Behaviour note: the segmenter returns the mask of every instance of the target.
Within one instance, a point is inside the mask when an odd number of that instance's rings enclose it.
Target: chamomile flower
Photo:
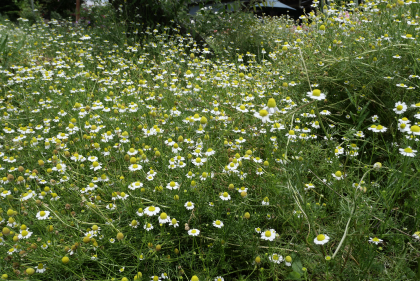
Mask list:
[[[231,199],[231,196],[226,192],[223,193],[218,197],[224,201],[227,201]]]
[[[306,184],[305,185],[306,189],[305,187],[304,190],[308,190],[316,187],[314,185],[313,183],[308,183]]]
[[[172,219],[169,223],[169,225],[173,226],[175,228],[179,226],[179,225],[178,221],[174,218],[172,218]]]
[[[327,243],[328,243],[329,239],[330,239],[327,235],[323,234],[319,234],[314,240],[314,243],[318,245],[323,245]]]
[[[274,263],[280,264],[283,260],[283,257],[282,256],[277,254],[278,253],[273,253],[270,257],[269,255],[269,260]]]
[[[132,220],[132,221],[129,226],[131,226],[133,228],[137,228],[139,224],[137,220]]]
[[[411,126],[409,130],[406,131],[410,134],[411,134],[420,136],[420,126],[416,125],[412,125],[414,126]]]
[[[148,223],[147,222],[144,226],[144,229],[148,231],[152,230],[154,228],[152,224]]]
[[[258,111],[260,112],[256,112],[255,111],[254,116],[259,119],[264,123],[268,122],[270,123],[274,122],[270,120],[270,116],[268,111],[264,109],[262,110]]]
[[[179,189],[180,186],[179,183],[172,181],[171,182],[167,184],[166,188],[168,188],[170,190],[175,190]]]
[[[129,185],[128,188],[132,190],[135,190],[144,186],[143,185],[141,182],[137,181],[138,182],[134,182]]]
[[[144,215],[145,214],[149,216],[153,216],[156,215],[160,212],[160,208],[158,207],[152,206],[147,207],[144,211]]]
[[[37,213],[36,218],[39,220],[44,220],[49,218],[50,212],[48,211],[41,211]]]
[[[23,230],[22,230],[18,236],[19,239],[26,239],[30,238],[33,232],[31,232],[27,229]]]
[[[132,172],[141,170],[142,168],[142,166],[137,164],[134,164],[130,165],[128,169]]]
[[[204,158],[197,157],[197,158],[190,161],[196,166],[203,166],[204,164],[207,160],[208,159]]]
[[[217,220],[213,222],[213,226],[217,228],[222,228],[224,225],[222,221],[218,220]]]
[[[373,132],[386,132],[387,130],[387,128],[381,125],[372,125],[367,129],[370,130]]]
[[[292,257],[290,256],[286,256],[285,259],[285,265],[288,266],[292,266]]]
[[[411,157],[415,157],[417,150],[414,150],[409,146],[405,148],[400,148],[399,150],[402,155]]]
[[[190,229],[188,232],[189,235],[192,236],[198,236],[200,234],[200,230],[196,229]]]
[[[245,105],[241,105],[237,107],[236,106],[236,110],[241,111],[239,112],[246,113],[250,111],[246,108],[246,106]]]
[[[324,100],[326,97],[327,96],[318,89],[314,89],[312,92],[307,92],[307,96],[312,99],[317,100]]]
[[[262,205],[269,205],[269,198],[267,197],[265,197],[262,202]]]
[[[380,243],[382,243],[383,240],[376,237],[372,238],[370,238],[369,241],[371,243],[373,243],[377,245]]]
[[[159,223],[162,224],[166,223],[170,223],[171,221],[170,217],[164,212],[162,212],[159,216]]]
[[[276,237],[276,231],[273,229],[271,229],[261,233],[261,239],[269,241],[273,241]]]
[[[407,110],[407,106],[405,102],[398,102],[394,104],[396,105],[395,106],[393,110],[396,114],[402,114]]]
[[[194,209],[194,203],[190,201],[187,202],[183,205],[185,206],[187,210],[191,210]]]
[[[376,115],[374,115],[371,117],[372,121],[373,122],[379,122],[379,117]]]
[[[115,210],[116,209],[116,205],[111,203],[109,204],[107,204],[106,207],[108,210]]]
[[[43,265],[45,264],[39,263],[36,270],[37,273],[44,273],[46,271],[46,267]]]

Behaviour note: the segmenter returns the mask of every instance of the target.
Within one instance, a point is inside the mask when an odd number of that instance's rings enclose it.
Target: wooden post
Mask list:
[[[80,0],[76,0],[76,23],[79,22],[80,16]]]

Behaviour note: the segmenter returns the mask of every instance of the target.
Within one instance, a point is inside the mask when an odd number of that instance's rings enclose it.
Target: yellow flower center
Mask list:
[[[276,103],[274,99],[272,98],[270,98],[267,104],[267,105],[269,108],[273,108],[276,107]]]
[[[399,105],[395,108],[399,111],[401,111],[403,108],[403,106],[401,105]]]
[[[414,151],[409,147],[408,147],[404,149],[404,152],[408,153],[412,153]]]
[[[318,242],[319,241],[321,241],[325,240],[325,235],[321,234],[320,233],[317,237]]]
[[[271,231],[266,231],[265,234],[266,237],[270,237],[271,235]]]
[[[219,221],[218,219],[215,223],[216,225],[220,225],[221,223],[220,219]]]
[[[155,211],[155,207],[154,206],[150,206],[149,209],[150,213],[151,212]]]
[[[260,110],[259,113],[260,116],[264,117],[268,115],[268,114],[267,110]]]
[[[313,96],[317,96],[317,97],[321,95],[321,91],[318,89],[314,89],[312,93]]]
[[[29,233],[28,231],[24,230],[21,232],[22,236],[26,237]]]
[[[410,131],[411,129],[411,132],[415,133],[419,133],[420,131],[420,127],[416,125],[412,126],[411,125]]]
[[[223,195],[223,197],[228,197],[229,196],[227,192],[224,192]]]
[[[164,220],[165,219],[167,218],[167,214],[165,213],[161,213],[160,218]]]
[[[41,217],[44,217],[46,215],[45,211],[41,211],[40,214]]]
[[[337,171],[335,174],[337,177],[341,177],[342,175],[341,171]]]
[[[193,203],[189,202],[187,204],[188,207],[191,207],[193,205],[191,204]]]

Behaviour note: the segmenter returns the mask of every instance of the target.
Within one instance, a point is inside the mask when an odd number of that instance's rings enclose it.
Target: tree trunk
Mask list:
[[[79,22],[80,16],[80,0],[76,0],[76,23]]]

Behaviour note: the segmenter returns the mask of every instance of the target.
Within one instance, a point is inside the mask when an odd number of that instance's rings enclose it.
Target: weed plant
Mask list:
[[[1,80],[0,197],[0,267],[2,279],[59,280],[419,280],[419,167],[418,148],[420,108],[419,92],[418,3],[400,1],[370,1],[359,7],[330,5],[321,12],[305,15],[297,25],[286,18],[252,18],[249,28],[208,38],[210,47],[197,44],[191,35],[181,35],[178,27],[147,28],[139,37],[126,37],[111,43],[108,37],[111,32],[125,32],[117,26],[106,26],[104,34],[98,28],[56,22],[30,24],[22,18],[19,27],[5,20],[0,27]],[[262,42],[257,53],[244,53],[235,43],[246,39],[249,31]]]

